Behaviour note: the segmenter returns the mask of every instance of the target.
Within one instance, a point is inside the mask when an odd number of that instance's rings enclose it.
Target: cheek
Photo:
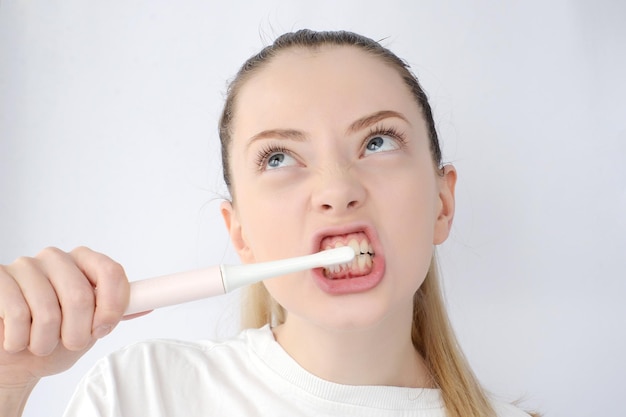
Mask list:
[[[247,242],[253,253],[257,262],[292,256],[302,255],[298,249],[299,237],[304,236],[301,229],[302,219],[301,204],[295,198],[264,191],[260,186],[254,189],[250,189],[246,195],[240,195],[240,218]]]
[[[378,178],[375,186],[371,188],[372,193],[380,193],[386,208],[388,222],[399,239],[417,237],[414,232],[419,232],[419,236],[433,235],[435,222],[437,217],[438,197],[437,184],[435,178],[435,173],[430,171],[428,166],[420,169],[408,165],[403,170],[397,171],[387,178]]]
[[[437,214],[438,195],[434,173],[412,169],[401,175],[397,176],[395,181],[390,182],[385,189],[385,199],[388,203],[385,218],[381,219],[383,244],[386,249],[386,257],[391,261],[389,265],[397,265],[401,269],[398,273],[422,277],[427,271],[433,251],[433,244]]]

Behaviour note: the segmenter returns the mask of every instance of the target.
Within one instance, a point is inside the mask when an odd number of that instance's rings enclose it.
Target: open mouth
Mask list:
[[[375,253],[371,244],[367,236],[364,232],[357,232],[344,235],[327,237],[322,240],[321,245],[322,249],[325,250],[343,246],[349,246],[355,251],[355,257],[351,262],[324,268],[324,276],[328,279],[333,280],[350,278],[367,275],[372,271],[373,267]]]

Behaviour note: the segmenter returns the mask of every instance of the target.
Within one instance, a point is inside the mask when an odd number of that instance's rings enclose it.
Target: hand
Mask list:
[[[97,340],[110,332],[120,321],[128,304],[129,284],[122,267],[104,255],[83,247],[67,253],[54,248],[46,249],[33,258],[20,258],[10,265],[0,266],[0,388],[15,388],[32,386],[42,377],[62,372],[72,366]]]

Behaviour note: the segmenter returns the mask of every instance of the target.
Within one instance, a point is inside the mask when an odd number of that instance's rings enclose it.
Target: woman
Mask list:
[[[491,400],[477,382],[456,343],[442,303],[433,248],[447,239],[454,213],[455,168],[443,164],[429,104],[417,80],[400,59],[374,41],[351,33],[301,31],[284,35],[245,63],[230,86],[220,125],[224,173],[233,200],[222,204],[221,210],[233,244],[244,264],[318,252],[329,247],[351,245],[359,255],[352,264],[336,268],[318,269],[271,279],[250,288],[245,303],[244,323],[252,329],[225,343],[147,342],[131,346],[101,361],[81,384],[66,414],[71,416],[198,415],[316,415],[526,416],[515,407]],[[21,259],[1,269],[0,304],[4,323],[0,378],[5,415],[18,415],[38,378],[67,369],[98,338],[108,333],[120,321],[128,299],[128,287],[122,268],[104,256],[82,247],[68,254],[49,248],[34,259]]]

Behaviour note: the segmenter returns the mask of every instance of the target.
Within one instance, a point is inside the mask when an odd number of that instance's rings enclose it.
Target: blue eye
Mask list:
[[[364,155],[368,155],[374,153],[396,150],[400,148],[400,146],[397,141],[397,140],[387,135],[382,135],[378,134],[378,135],[373,136],[367,140],[365,147]]]
[[[289,158],[286,154],[282,153],[274,153],[267,158],[267,162],[266,167],[269,169],[279,168],[285,161],[285,159]]]
[[[266,148],[262,149],[257,157],[257,164],[260,170],[271,170],[295,165],[298,163],[296,159],[290,155],[286,148],[269,146]]]

